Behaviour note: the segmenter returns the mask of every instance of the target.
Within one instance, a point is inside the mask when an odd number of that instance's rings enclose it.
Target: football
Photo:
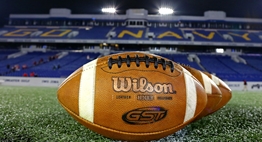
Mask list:
[[[222,98],[222,94],[220,90],[216,84],[205,74],[198,70],[186,65],[181,64],[181,66],[182,66],[194,76],[201,84],[204,88],[207,95],[207,104],[205,108],[201,114],[196,118],[199,119],[201,119],[200,118],[208,115],[215,111],[215,110],[220,102]]]
[[[232,92],[228,85],[223,81],[216,76],[211,74],[207,72],[204,72],[208,77],[212,79],[219,88],[221,90],[222,94],[222,98],[221,100],[212,113],[215,112],[220,109],[228,103],[232,97]]]
[[[207,102],[207,96],[203,87],[196,79],[185,73],[181,66],[170,60],[149,54],[140,52],[125,52],[106,56],[98,58],[82,66],[65,79],[61,84],[57,92],[58,99],[63,108],[76,120],[91,130],[109,138],[117,140],[140,141],[145,141],[159,139],[174,133],[184,127],[191,122],[205,109]]]

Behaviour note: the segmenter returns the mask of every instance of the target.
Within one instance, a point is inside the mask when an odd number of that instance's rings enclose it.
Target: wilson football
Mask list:
[[[202,112],[197,118],[197,119],[201,119],[200,118],[208,115],[215,111],[215,110],[220,102],[222,98],[222,94],[220,90],[216,84],[205,74],[198,70],[188,66],[182,64],[183,67],[188,71],[201,83],[204,88],[207,95],[207,104],[205,108]]]
[[[94,60],[84,65],[74,72],[60,85],[57,93],[59,102],[70,115],[79,122],[91,130],[111,139],[135,141],[144,141],[158,139],[174,133],[184,127],[191,122],[202,112],[206,105],[207,101],[207,96],[203,87],[198,81],[183,71],[181,66],[169,60],[149,54],[138,52],[126,52],[102,57]]]
[[[228,85],[223,81],[216,76],[208,73],[206,72],[204,72],[206,75],[214,81],[221,91],[222,93],[222,98],[221,100],[212,113],[215,112],[220,109],[228,103],[232,97],[232,92]]]

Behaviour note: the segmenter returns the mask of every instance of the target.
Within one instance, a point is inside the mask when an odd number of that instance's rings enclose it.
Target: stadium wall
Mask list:
[[[44,78],[36,77],[38,78],[32,77],[0,77],[0,85],[9,86],[23,86],[42,87],[57,87],[62,83],[65,78]],[[262,91],[262,81],[260,82],[247,82],[247,89],[250,91]],[[244,87],[244,83],[243,82],[235,81],[228,81],[226,82],[232,90],[243,90]]]
[[[247,90],[252,91],[262,91],[262,82],[247,82]],[[227,81],[226,84],[228,84],[229,87],[233,90],[243,90],[244,88],[244,84],[243,82],[235,81]]]
[[[32,77],[0,77],[0,85],[11,86],[24,86],[41,87],[58,87],[62,82],[65,78],[48,78]]]

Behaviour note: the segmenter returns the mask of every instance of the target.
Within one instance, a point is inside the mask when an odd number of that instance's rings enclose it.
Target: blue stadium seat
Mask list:
[[[190,41],[190,40],[185,38],[182,32],[179,28],[151,28],[150,27],[149,32],[153,32],[155,36],[154,40],[169,40],[174,41],[172,40],[185,41]]]
[[[261,39],[257,38],[259,37],[257,36],[253,33],[245,32],[247,31],[233,30],[218,30],[219,34],[222,35],[226,34],[230,35],[233,39],[234,41],[232,42],[246,43],[250,43],[252,42],[257,43],[261,43]],[[229,40],[228,41],[229,43]]]
[[[35,65],[37,66],[31,66],[30,68],[26,69],[22,69],[19,71],[12,72],[6,75],[11,76],[21,76],[24,74],[22,73],[27,73],[29,76],[30,72],[32,72],[36,73],[39,77],[66,77],[69,75],[78,68],[85,64],[86,63],[96,58],[101,54],[97,53],[74,53],[70,52],[68,55],[63,57],[64,58],[57,59],[50,61],[45,62],[41,64]],[[50,56],[48,55],[53,55],[52,51],[51,53],[45,54],[46,57]],[[36,57],[44,57],[39,55]],[[29,61],[33,61],[31,60],[26,60]],[[38,54],[40,53],[36,53],[36,55]]]
[[[138,28],[122,27],[115,27],[114,31],[116,34],[116,36],[111,38],[114,39],[129,40],[147,40],[147,38],[145,36],[146,28]]]
[[[10,55],[14,53],[19,52],[18,50],[13,50],[7,51],[3,50],[5,51],[0,51],[0,61],[3,60],[7,59],[8,55]]]
[[[218,59],[223,56],[217,55],[207,55],[199,54],[198,56],[200,60],[201,65],[209,72],[214,73],[223,73],[221,74],[226,73],[233,74],[237,73],[237,72],[228,67],[229,66],[223,63],[219,60]]]
[[[237,63],[232,60],[231,57],[227,56],[221,56],[223,57],[219,57],[218,60],[222,62],[222,63],[226,65],[230,68],[236,72],[240,74],[261,74],[262,72],[259,71],[249,66],[242,63]]]
[[[184,30],[185,33],[191,33],[194,37],[194,41],[215,42],[226,42],[226,40],[224,40],[224,39],[217,31],[217,30],[212,31],[200,30]]]
[[[202,70],[198,65],[196,62],[190,62],[187,57],[189,56],[186,54],[157,54],[159,55],[167,58],[171,60],[176,62],[177,63],[186,64],[184,65],[189,65],[191,67],[198,69],[198,70]]]
[[[75,28],[30,28],[1,28],[1,30],[4,30],[9,32],[6,34],[0,35],[0,38],[30,38],[35,39],[33,38],[44,39],[54,39],[52,38],[61,39],[107,39],[106,34],[113,28],[111,27],[91,27],[83,29]],[[76,36],[68,37],[68,33],[75,31],[79,33]],[[41,32],[39,35],[33,36],[31,34],[38,31]],[[27,32],[26,34],[24,33]]]
[[[214,55],[198,55],[201,61],[201,63],[205,68],[208,71],[212,73],[214,73],[219,77],[224,80],[237,81],[247,80],[252,81],[258,81],[262,79],[262,72],[248,65],[246,65],[242,63],[237,63],[232,60],[230,56]]]
[[[260,55],[241,55],[241,57],[245,59],[247,63],[248,64],[254,68],[258,69],[258,70],[262,71],[262,56]]]
[[[100,40],[104,40],[108,39],[107,35],[108,37],[110,31],[115,32],[116,36],[110,38],[116,40],[122,39],[120,40],[148,40],[146,33],[150,32],[154,33],[155,37],[154,40],[158,40],[167,41],[165,40],[174,41],[192,41],[189,39],[187,39],[183,36],[187,33],[191,33],[194,37],[194,41],[205,42],[226,42],[247,43],[245,44],[252,43],[261,43],[262,39],[260,38],[262,35],[262,31],[245,31],[233,29],[222,30],[222,29],[211,30],[197,29],[170,28],[168,27],[160,27],[140,28],[126,27],[96,26],[81,28],[71,28],[65,27],[61,28],[14,28],[8,27],[0,28],[1,31],[7,31],[7,33],[0,35],[0,38],[22,38],[29,39],[27,38],[36,39],[74,39],[93,40],[95,39]],[[223,39],[224,34],[230,35],[233,39],[233,41]],[[75,36],[69,36],[67,35],[72,32],[76,32]],[[38,32],[40,34],[32,34]]]
[[[108,32],[113,28],[111,27],[92,27],[89,29],[81,29],[77,30],[79,31],[79,34],[75,37],[73,38],[76,39],[107,39],[106,34],[107,36]]]

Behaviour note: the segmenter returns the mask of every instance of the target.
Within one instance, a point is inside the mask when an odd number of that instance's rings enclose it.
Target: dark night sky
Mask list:
[[[67,8],[71,9],[73,14],[92,14],[101,13],[101,8],[110,5],[114,5],[119,10],[117,14],[125,14],[126,9],[133,8],[144,8],[148,10],[150,14],[154,14],[160,6],[168,6],[172,8],[176,11],[176,15],[186,15],[203,16],[204,11],[211,10],[216,10],[225,11],[228,17],[235,17],[258,18],[262,18],[262,0],[43,0],[0,0],[0,12],[1,24],[5,18],[6,20],[9,14],[31,14],[48,14],[50,8]]]

